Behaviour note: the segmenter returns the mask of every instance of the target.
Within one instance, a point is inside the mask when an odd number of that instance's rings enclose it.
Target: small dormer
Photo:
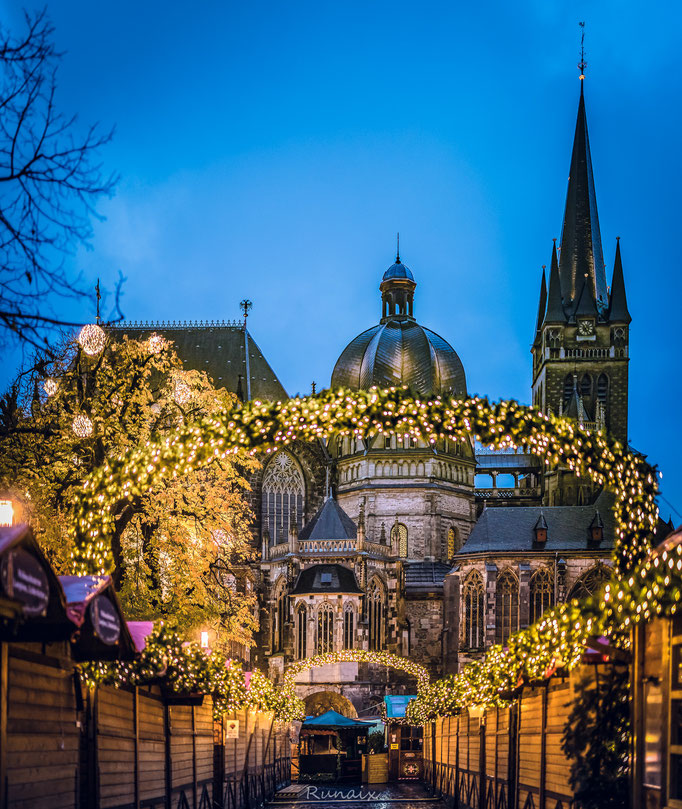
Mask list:
[[[544,549],[546,545],[548,533],[548,526],[545,518],[543,512],[541,512],[534,526],[534,540],[533,545],[534,549]]]
[[[589,539],[588,544],[595,547],[601,543],[604,537],[604,525],[602,519],[598,510],[597,509],[589,527]]]

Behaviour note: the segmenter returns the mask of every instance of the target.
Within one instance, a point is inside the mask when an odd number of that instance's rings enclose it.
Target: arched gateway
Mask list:
[[[385,651],[376,651],[360,649],[345,649],[300,660],[290,665],[285,672],[283,684],[285,688],[293,689],[295,685],[295,677],[302,672],[315,667],[344,662],[366,662],[399,670],[416,677],[418,692],[430,683],[430,678],[426,668],[411,660]]]

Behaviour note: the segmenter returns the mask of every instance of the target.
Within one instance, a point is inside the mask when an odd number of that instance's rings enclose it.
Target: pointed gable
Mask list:
[[[561,323],[566,321],[565,313],[563,308],[559,268],[556,245],[554,240],[549,280],[549,287],[547,299],[547,306],[545,316],[545,323]]]
[[[609,316],[610,321],[621,321],[627,323],[631,323],[631,317],[628,308],[623,272],[620,248],[620,241],[618,238],[617,243],[612,282],[611,293]]]
[[[539,302],[536,323],[536,337],[538,336],[545,318],[545,315],[547,303],[547,291],[545,267],[543,266],[541,281]]]
[[[356,539],[357,533],[356,525],[340,506],[333,498],[328,498],[314,516],[300,531],[299,540],[329,540]]]

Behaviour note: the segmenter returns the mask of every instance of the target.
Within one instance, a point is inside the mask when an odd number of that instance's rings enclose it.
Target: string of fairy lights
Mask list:
[[[109,572],[113,565],[109,539],[113,526],[113,505],[140,495],[164,478],[184,475],[214,460],[241,451],[271,453],[293,441],[329,440],[330,436],[407,435],[432,445],[444,439],[472,440],[497,449],[511,448],[543,458],[547,466],[559,465],[612,490],[615,496],[614,578],[603,592],[581,603],[574,601],[554,607],[537,623],[511,637],[506,647],[493,647],[482,660],[469,664],[461,674],[431,683],[413,668],[419,683],[419,696],[409,707],[411,721],[422,721],[466,706],[499,704],[523,678],[535,679],[560,666],[570,669],[579,661],[587,639],[650,616],[673,613],[680,598],[682,559],[676,551],[663,559],[649,558],[650,540],[657,523],[657,470],[603,431],[590,432],[569,419],[547,415],[511,400],[494,403],[478,397],[464,399],[414,398],[401,389],[373,390],[365,391],[336,390],[277,403],[247,402],[217,418],[205,419],[106,461],[84,482],[82,496],[76,506],[74,566],[81,574]],[[339,662],[347,651],[358,655],[357,660],[392,666],[403,660],[379,651],[347,650],[318,658],[323,662]],[[302,661],[289,669],[278,699],[291,700],[294,674],[315,663]],[[94,351],[100,343],[89,333],[88,348]],[[164,350],[155,343],[149,351]]]
[[[428,672],[425,667],[407,658],[401,657],[384,650],[346,649],[341,649],[297,661],[289,665],[284,676],[282,690],[288,693],[294,694],[295,679],[297,675],[304,671],[320,666],[346,662],[369,663],[400,670],[416,678],[419,691],[428,686],[430,679]]]

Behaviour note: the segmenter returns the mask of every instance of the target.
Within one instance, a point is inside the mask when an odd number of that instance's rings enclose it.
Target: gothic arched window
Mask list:
[[[464,582],[463,588],[464,614],[464,631],[463,646],[472,649],[482,648],[484,644],[484,589],[483,580],[479,572],[474,570],[469,573]]]
[[[269,531],[270,544],[277,544],[287,541],[292,516],[295,512],[297,528],[301,529],[303,525],[305,488],[303,475],[298,464],[289,453],[282,451],[276,453],[266,467],[262,487],[262,532]]]
[[[350,649],[354,648],[355,612],[353,605],[349,601],[344,608],[344,640],[343,647],[346,649]]]
[[[325,654],[334,651],[334,614],[332,606],[328,601],[320,605],[318,612],[317,641],[317,654]]]
[[[447,560],[451,562],[454,558],[457,548],[457,531],[455,527],[450,527],[448,531],[447,540]]]
[[[401,558],[407,558],[408,554],[408,532],[407,528],[404,524],[396,522],[391,531],[391,538],[393,547],[397,544],[398,552],[398,556]]]
[[[495,617],[496,635],[496,643],[504,644],[512,634],[519,630],[519,587],[518,580],[512,571],[508,569],[498,575],[496,589],[496,613]]]
[[[589,374],[585,373],[582,378],[580,384],[580,395],[584,398],[591,396],[592,392],[592,380]]]
[[[307,612],[305,604],[300,604],[296,611],[296,639],[297,643],[296,654],[297,659],[305,659],[307,656]]]
[[[371,584],[367,596],[368,608],[369,640],[369,650],[379,650],[383,649],[384,643],[384,626],[385,606],[384,589],[378,581],[374,580]]]
[[[282,651],[284,647],[284,631],[285,625],[288,615],[288,598],[285,587],[280,587],[275,598],[275,611],[273,623],[273,651]]]
[[[609,580],[611,576],[611,572],[609,568],[602,564],[597,564],[585,573],[575,582],[568,595],[568,600],[575,598],[581,599],[591,595],[599,590],[605,582]]]
[[[530,580],[530,608],[529,619],[531,624],[535,623],[541,616],[544,612],[552,606],[554,599],[554,592],[553,577],[549,568],[543,566],[534,572]]]
[[[574,387],[574,380],[572,374],[568,374],[565,378],[564,382],[564,386],[563,393],[564,404],[567,404],[570,400],[572,396]]]
[[[602,404],[606,404],[608,393],[609,382],[607,374],[602,373],[598,378],[597,383],[597,397],[598,401]]]

